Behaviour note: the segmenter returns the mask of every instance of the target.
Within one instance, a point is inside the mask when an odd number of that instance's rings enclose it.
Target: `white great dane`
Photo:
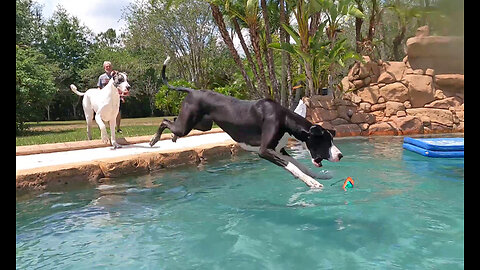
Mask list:
[[[114,149],[122,147],[116,142],[115,135],[116,118],[119,110],[120,95],[125,96],[129,95],[130,86],[127,80],[127,74],[120,72],[112,71],[112,77],[105,87],[101,89],[95,88],[88,89],[86,92],[82,93],[78,91],[75,85],[71,84],[70,87],[73,92],[78,95],[83,97],[82,104],[87,125],[87,131],[88,139],[92,140],[91,131],[91,124],[92,124],[95,111],[95,120],[99,127],[101,132],[101,138],[104,143],[108,144],[109,142],[108,135],[104,121],[109,122],[110,128],[111,138],[110,142]]]

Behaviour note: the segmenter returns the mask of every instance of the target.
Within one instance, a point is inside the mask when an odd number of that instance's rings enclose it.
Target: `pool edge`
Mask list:
[[[125,156],[82,162],[65,164],[36,168],[20,170],[16,171],[16,187],[17,195],[34,191],[41,191],[62,186],[93,183],[97,183],[103,179],[108,178],[113,180],[128,175],[144,175],[156,170],[184,165],[197,165],[208,160],[235,156],[241,149],[236,142],[231,140],[223,142],[207,144],[199,146],[180,149],[165,150],[157,152],[134,154]]]

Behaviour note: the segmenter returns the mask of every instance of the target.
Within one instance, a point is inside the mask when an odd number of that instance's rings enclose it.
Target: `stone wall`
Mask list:
[[[406,135],[410,134],[464,132],[464,86],[463,63],[463,38],[453,37],[433,37],[421,32],[417,36],[407,40],[407,55],[402,62],[384,61],[372,61],[368,56],[364,56],[364,63],[357,62],[350,70],[347,76],[341,80],[341,85],[343,94],[339,97],[334,98],[332,93],[326,96],[315,96],[311,98],[303,98],[307,108],[307,119],[326,128],[336,129],[338,136],[378,135]],[[462,48],[458,49],[460,43]]]

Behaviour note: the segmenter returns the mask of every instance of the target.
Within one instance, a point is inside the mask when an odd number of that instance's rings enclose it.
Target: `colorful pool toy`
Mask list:
[[[347,177],[347,178],[344,182],[343,186],[342,187],[344,190],[345,191],[349,188],[353,188],[354,186],[354,181],[351,177]]]

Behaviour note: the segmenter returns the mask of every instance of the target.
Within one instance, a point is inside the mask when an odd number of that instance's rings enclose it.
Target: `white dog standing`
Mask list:
[[[88,139],[92,140],[91,131],[91,124],[92,124],[95,111],[95,120],[99,127],[101,132],[101,138],[104,143],[108,144],[109,142],[107,130],[104,122],[108,121],[110,126],[111,139],[110,142],[114,149],[122,147],[116,142],[115,135],[115,131],[116,119],[119,109],[120,95],[125,96],[129,95],[130,84],[127,81],[127,75],[124,73],[112,71],[112,77],[106,86],[102,89],[94,88],[89,89],[84,93],[78,92],[75,85],[71,84],[70,87],[73,92],[78,95],[83,97],[82,103],[87,125],[87,131]]]

